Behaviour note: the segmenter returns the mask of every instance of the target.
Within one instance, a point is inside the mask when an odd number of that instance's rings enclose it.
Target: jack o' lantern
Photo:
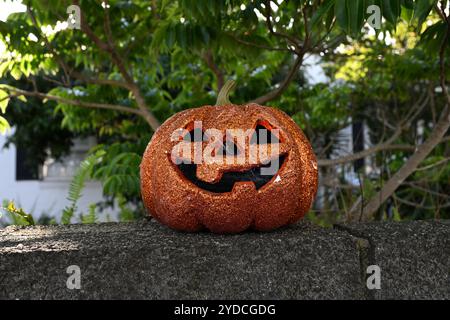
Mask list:
[[[236,233],[251,229],[262,231],[268,231],[296,222],[304,216],[311,206],[317,191],[318,179],[317,161],[308,141],[301,130],[290,117],[280,110],[255,104],[235,105],[229,102],[228,95],[235,82],[228,82],[220,92],[217,105],[185,110],[172,116],[154,134],[144,154],[141,166],[141,187],[144,204],[148,212],[157,220],[176,230],[194,232],[205,228],[216,233]],[[203,154],[199,161],[194,161],[197,156]],[[242,134],[229,135],[229,132],[237,132]]]

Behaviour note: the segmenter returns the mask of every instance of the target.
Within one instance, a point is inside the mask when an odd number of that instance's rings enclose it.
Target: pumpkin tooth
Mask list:
[[[216,166],[204,164],[202,164],[197,166],[197,170],[196,174],[198,179],[208,183],[216,183],[221,180],[222,173],[220,169]]]

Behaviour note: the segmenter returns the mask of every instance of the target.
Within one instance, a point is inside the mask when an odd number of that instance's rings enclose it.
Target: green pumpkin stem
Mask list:
[[[229,96],[231,92],[235,87],[236,83],[234,80],[228,80],[223,86],[218,95],[216,106],[223,106],[232,104],[229,99]]]

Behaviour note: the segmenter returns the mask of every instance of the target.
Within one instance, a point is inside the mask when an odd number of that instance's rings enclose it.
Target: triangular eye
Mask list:
[[[234,142],[227,140],[226,142],[225,140],[222,150],[222,154],[233,156],[236,156],[240,154],[240,151],[236,144]]]
[[[205,137],[203,132],[202,132],[200,128],[195,128],[188,132],[183,138],[184,141],[189,142],[200,142],[204,141]]]
[[[265,127],[261,125],[257,125],[253,134],[250,141],[250,144],[275,144],[280,143],[279,139],[269,130]]]

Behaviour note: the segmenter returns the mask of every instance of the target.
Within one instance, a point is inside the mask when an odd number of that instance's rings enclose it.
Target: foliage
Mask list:
[[[84,186],[86,181],[90,176],[93,168],[96,164],[105,154],[105,151],[100,150],[90,155],[83,161],[81,163],[79,168],[75,174],[72,180],[69,188],[68,199],[70,201],[70,205],[64,209],[62,216],[61,223],[64,224],[70,224],[72,218],[76,212],[77,208],[77,202],[81,197]],[[92,207],[90,213],[87,218],[92,217]]]
[[[331,159],[346,142],[340,139],[340,130],[356,122],[366,123],[373,144],[393,136],[396,127],[416,103],[426,96],[427,104],[410,125],[393,143],[412,146],[429,136],[445,103],[443,95],[435,89],[439,86],[439,52],[445,38],[446,25],[439,16],[439,7],[448,5],[448,1],[426,0],[328,0],[306,1],[223,0],[219,1],[185,0],[125,1],[115,0],[107,2],[77,1],[93,37],[85,30],[61,29],[69,2],[28,1],[30,12],[11,15],[7,23],[0,22],[0,38],[7,50],[0,60],[0,132],[6,130],[9,122],[18,128],[10,142],[29,146],[35,162],[42,162],[48,153],[57,158],[67,153],[74,137],[92,135],[99,141],[74,178],[69,197],[72,205],[65,210],[63,222],[70,223],[85,180],[91,178],[101,181],[108,201],[102,205],[118,205],[125,220],[145,214],[140,200],[139,179],[140,158],[154,130],[139,112],[148,111],[161,122],[183,109],[214,103],[220,84],[228,78],[238,80],[238,88],[233,97],[234,103],[245,103],[282,87],[280,93],[267,102],[287,112],[304,129],[320,158]],[[374,164],[372,172],[354,172],[352,164],[321,169],[322,178],[331,176],[341,189],[325,185],[318,210],[325,214],[314,212],[309,216],[325,225],[346,218],[338,212],[346,212],[361,194],[366,198],[375,193],[403,165],[411,152],[407,150],[388,150],[364,158]],[[448,162],[449,146],[441,143],[421,166],[431,168],[414,173],[384,207],[390,218],[432,217],[441,203],[448,202]],[[302,68],[293,74],[286,86],[282,86],[298,57],[319,56],[329,81],[325,83],[310,83]],[[380,29],[375,30],[367,25],[368,5],[379,5],[384,21]],[[47,97],[24,96],[10,87],[41,92]],[[83,221],[95,221],[96,211],[92,208]],[[440,217],[447,217],[450,210],[438,209]],[[85,106],[90,103],[102,104],[102,108]],[[127,112],[105,106],[125,107]]]
[[[91,152],[103,151],[105,154],[99,162],[94,166],[91,177],[96,180],[101,181],[103,186],[103,192],[106,197],[112,199],[112,204],[114,204],[114,200],[121,211],[126,210],[127,204],[133,206],[137,218],[145,215],[141,201],[140,188],[140,176],[139,167],[142,155],[150,138],[149,134],[140,137],[136,136],[133,140],[130,136],[128,142],[117,142],[100,144],[94,148]]]
[[[85,215],[81,215],[81,217],[80,219],[83,224],[93,224],[97,222],[96,204],[91,204],[89,207],[89,212]]]
[[[49,108],[39,99],[34,97],[30,97],[26,99],[11,99],[9,108],[5,117],[11,125],[15,127],[14,133],[7,138],[7,142],[3,147],[7,148],[13,144],[26,150],[26,165],[30,168],[36,168],[41,165],[50,157],[57,160],[68,154],[73,144],[72,141],[75,136],[72,132],[60,126],[64,116],[55,112],[54,105]],[[31,85],[25,85],[23,81],[8,80],[9,85],[21,85],[31,90]],[[42,86],[46,84],[42,78],[35,81]]]
[[[3,207],[0,207],[0,211],[2,210],[8,213],[9,214],[9,218],[14,225],[20,225],[31,226],[35,225],[35,222],[31,214],[26,213],[22,208],[17,208],[14,202],[12,201],[4,201]]]
[[[5,134],[10,128],[10,126],[7,120],[2,116],[0,116],[0,134]]]

